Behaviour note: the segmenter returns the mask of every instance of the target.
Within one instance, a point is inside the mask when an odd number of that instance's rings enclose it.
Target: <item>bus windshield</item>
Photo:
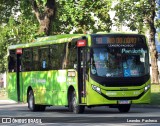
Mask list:
[[[149,73],[149,71],[148,50],[143,48],[109,48],[104,46],[102,47],[93,47],[91,50],[91,74],[96,76],[103,77],[138,77],[143,76]]]

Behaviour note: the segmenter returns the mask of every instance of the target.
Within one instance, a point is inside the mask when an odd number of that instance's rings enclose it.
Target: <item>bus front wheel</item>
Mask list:
[[[120,105],[119,104],[118,109],[121,113],[125,113],[129,112],[131,105],[129,104],[130,105],[126,104],[128,105]]]
[[[69,110],[76,114],[81,113],[83,113],[85,109],[85,106],[79,105],[78,106],[76,94],[74,90],[70,95],[69,102]]]

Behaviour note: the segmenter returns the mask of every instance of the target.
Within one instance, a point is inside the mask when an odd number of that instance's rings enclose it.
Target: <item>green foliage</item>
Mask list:
[[[1,16],[0,20],[0,24],[3,23],[9,22],[8,21],[10,16],[17,14],[15,13],[18,12],[18,0],[0,0],[0,18]]]
[[[109,0],[96,1],[94,0],[56,0],[56,13],[55,18],[51,19],[53,22],[53,30],[52,34],[55,34],[70,33],[72,30],[74,34],[75,33],[96,32],[99,31],[110,31],[112,23],[110,17],[108,13],[110,9],[111,5],[111,1]],[[9,45],[32,42],[33,41],[35,37],[42,36],[38,34],[37,34],[39,27],[39,23],[36,18],[32,10],[32,5],[30,1],[30,0],[21,1],[17,0],[3,0],[1,1],[0,2],[0,17],[1,15],[0,24],[0,31],[1,29],[0,36],[0,72],[4,72],[6,70],[7,66],[7,49]],[[35,0],[37,3],[39,11],[43,14],[46,4],[49,0]],[[15,16],[18,12],[19,16]]]
[[[111,5],[111,4],[110,0],[97,1],[93,0],[70,0],[66,1],[62,0],[59,0],[59,3],[57,3],[57,13],[53,28],[53,34],[60,33],[70,33],[71,31],[74,33],[96,32],[99,31],[110,31],[111,25],[112,24],[108,13],[110,9]]]
[[[47,0],[36,0],[36,1],[38,5],[43,5],[44,7],[47,2]]]
[[[25,43],[32,42],[36,35],[38,27],[38,25],[31,20],[25,19],[21,14],[16,21],[13,17],[10,17],[9,22],[3,26],[0,27],[1,32],[0,33],[0,65],[0,73],[6,71],[7,65],[7,49],[9,45],[11,45],[19,43]]]
[[[156,10],[156,0],[130,0],[124,1],[126,0],[120,0],[119,2],[114,8],[116,12],[115,20],[117,24],[117,26],[127,26],[132,30],[138,30],[139,33],[143,33],[147,31],[149,31],[149,37],[150,53],[152,69],[152,75],[154,75],[151,79],[152,82],[150,83],[158,83],[158,71],[157,62],[156,57],[157,59],[157,54],[155,42],[156,26],[155,24],[159,25],[159,22],[155,23]],[[148,28],[148,30],[144,31],[144,28]]]
[[[150,14],[150,7],[151,9],[149,1],[143,0],[128,0],[126,1],[122,0],[120,1],[119,1],[113,9],[114,10],[116,11],[116,14],[114,19],[116,23],[116,26],[120,26],[123,25],[128,27],[132,30],[134,30],[132,31],[138,30],[139,33],[143,33],[144,31],[144,29],[143,29],[146,25],[147,21],[146,23],[146,19]]]
[[[153,84],[151,86],[151,104],[154,105],[159,105],[160,103],[160,85],[158,84],[159,85]]]
[[[32,42],[35,36],[37,36],[38,25],[37,20],[36,21],[34,15],[32,12],[31,6],[27,0],[26,1],[12,0],[6,0],[8,1],[3,0],[1,1],[0,2],[0,17],[1,15],[0,22],[0,31],[1,29],[0,36],[0,73],[6,71],[7,65],[7,49],[9,45],[11,45],[19,43],[25,43]],[[17,15],[18,13],[19,15],[19,16]]]

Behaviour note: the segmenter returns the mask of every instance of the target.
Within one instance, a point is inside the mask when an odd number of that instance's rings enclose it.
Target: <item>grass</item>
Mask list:
[[[156,105],[160,105],[160,84],[152,84],[151,87],[151,104]]]
[[[151,87],[151,104],[154,105],[160,105],[160,84],[152,84]],[[8,99],[7,93],[5,89],[3,88],[1,89],[0,90],[0,100],[4,100]]]

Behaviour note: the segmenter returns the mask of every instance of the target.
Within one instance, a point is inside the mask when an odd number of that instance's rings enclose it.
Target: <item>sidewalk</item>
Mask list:
[[[9,100],[0,100],[0,104],[13,104],[18,102],[11,100],[7,99]]]

